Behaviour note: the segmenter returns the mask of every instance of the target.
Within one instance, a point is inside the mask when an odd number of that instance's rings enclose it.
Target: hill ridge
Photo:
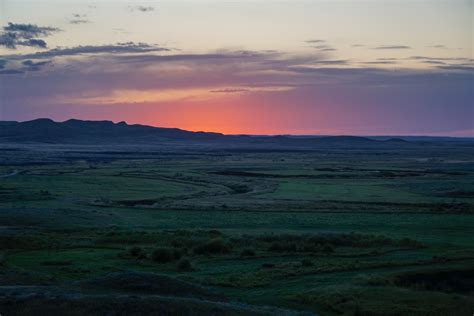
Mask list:
[[[226,135],[221,133],[200,131],[196,132],[175,128],[157,127],[138,124],[129,124],[123,121],[117,123],[107,120],[87,120],[71,119],[61,122],[56,122],[46,117],[22,122],[8,121],[0,121],[0,143],[38,143],[61,144],[135,144],[139,143],[146,144],[165,144],[170,142],[229,145],[250,146],[305,147],[336,146],[365,146],[398,144],[410,143],[406,141],[386,141],[371,139],[367,137],[346,135],[303,137],[293,137],[289,135],[262,136],[240,135]]]

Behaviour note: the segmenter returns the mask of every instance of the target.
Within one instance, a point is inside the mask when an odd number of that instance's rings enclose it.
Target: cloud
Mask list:
[[[422,61],[423,63],[430,64],[445,65],[446,63],[441,61],[433,60],[426,60]]]
[[[439,45],[432,45],[427,47],[431,48],[444,49],[446,49],[448,48],[444,45],[437,44]]]
[[[11,49],[15,49],[18,46],[26,46],[31,47],[46,48],[47,46],[46,42],[44,40],[31,38],[32,39],[22,39],[16,34],[11,32],[7,32],[7,33],[0,34],[0,46],[4,46]]]
[[[71,56],[87,54],[110,54],[133,53],[158,52],[170,51],[171,49],[143,43],[126,42],[124,43],[119,43],[107,45],[95,45],[79,46],[68,48],[57,48],[42,52],[35,53],[26,55],[18,55],[18,57],[25,58],[49,58],[65,56]]]
[[[318,60],[313,62],[314,64],[325,65],[344,65],[348,64],[348,60]]]
[[[154,11],[154,8],[150,6],[137,6],[137,10],[142,11],[140,12],[145,12]]]
[[[13,68],[2,70],[2,74],[12,75],[17,74],[21,74],[29,72],[34,72],[39,71],[44,67],[53,63],[52,62],[51,60],[45,60],[36,62],[32,60],[28,59],[29,60],[24,60],[20,62],[13,62]],[[0,58],[0,69],[4,69],[7,62],[7,60],[1,60]]]
[[[51,63],[51,61],[33,62],[35,61],[30,60],[26,60],[22,62],[22,65],[30,67],[33,66],[40,66],[45,65],[49,63]]]
[[[182,54],[174,52],[137,51],[133,53],[117,51],[117,46],[131,46],[114,44],[112,49],[106,45],[92,49],[77,48],[72,51],[57,50],[33,57],[18,56],[8,62],[21,64],[26,69],[8,70],[9,78],[2,82],[4,97],[9,100],[3,111],[5,117],[22,118],[40,115],[69,115],[79,113],[88,119],[112,115],[109,120],[123,115],[128,118],[134,117],[138,123],[151,117],[158,118],[153,124],[161,124],[163,116],[178,117],[182,121],[183,114],[193,118],[201,108],[208,113],[234,113],[246,108],[252,114],[244,117],[247,121],[270,113],[278,113],[282,123],[274,125],[296,122],[301,129],[317,126],[323,128],[345,126],[357,128],[357,124],[375,129],[379,126],[394,128],[404,125],[416,132],[435,126],[441,130],[450,128],[465,129],[472,125],[472,68],[463,67],[445,69],[436,67],[413,69],[399,67],[395,70],[350,60],[332,59],[313,51],[303,54],[292,54],[281,52],[219,50],[202,54]],[[43,71],[28,74],[27,67],[45,61],[48,55],[55,65]],[[77,58],[68,58],[73,54],[82,55]],[[144,44],[143,50],[154,46]],[[425,59],[412,61],[422,63]],[[372,60],[381,62],[394,60]]]
[[[59,96],[51,101],[54,103],[68,103],[92,105],[107,105],[134,104],[156,102],[174,102],[179,101],[196,102],[220,98],[223,96],[217,94],[235,94],[252,93],[279,92],[290,91],[294,87],[280,86],[273,86],[264,86],[240,88],[225,88],[210,90],[205,87],[170,87],[154,89],[112,89],[109,93],[97,92],[93,92],[84,94],[77,96]]]
[[[150,12],[155,10],[154,7],[150,6],[145,6],[139,5],[137,6],[130,6],[126,7],[132,12],[134,11],[145,12]]]
[[[47,44],[44,40],[40,39],[29,39],[25,41],[21,41],[17,42],[17,45],[27,46],[34,47],[43,48],[47,48]]]
[[[435,60],[442,61],[468,61],[472,62],[474,60],[470,58],[460,57],[439,57],[421,56],[411,56],[406,59],[413,60],[432,60],[437,61]]]
[[[328,43],[326,40],[316,39],[311,39],[313,40],[308,40],[304,42],[312,45],[308,46],[320,52],[327,52],[338,51],[335,48],[327,44]]]
[[[2,75],[19,74],[23,74],[24,72],[20,70],[14,69],[7,69],[5,70],[0,70],[0,74]]]
[[[69,23],[72,24],[83,24],[90,23],[90,22],[87,18],[86,20],[87,14],[82,14],[74,13],[73,15],[72,13],[73,19],[69,20]]]
[[[350,76],[374,75],[378,71],[383,73],[383,70],[376,68],[366,68],[362,67],[358,68],[354,67],[347,67],[341,68],[337,67],[325,67],[303,66],[294,66],[289,68],[290,71],[300,74],[313,75],[316,77],[319,75],[330,76],[335,76],[341,79],[345,80],[350,79]],[[343,76],[348,76],[344,79]]]
[[[85,24],[90,23],[90,21],[85,19],[72,19],[74,20],[70,20],[69,23],[72,24],[76,24],[74,25],[81,24]]]
[[[24,60],[21,64],[26,67],[22,70],[29,71],[37,71],[41,70],[44,66],[52,64],[52,61],[48,60],[49,61],[43,61],[35,62],[31,60]]]
[[[115,33],[126,34],[128,33],[125,29],[119,28],[114,28],[111,30]]]
[[[305,43],[311,44],[326,43],[326,40],[318,39],[309,39],[311,40],[306,40]]]
[[[0,34],[0,46],[5,46],[5,47],[13,49],[16,48],[17,42],[18,42],[17,37],[18,36],[14,33],[8,32],[9,33],[4,33]]]
[[[47,48],[47,43],[42,39],[37,37],[45,37],[49,36],[54,33],[60,31],[60,29],[52,27],[42,27],[32,24],[18,24],[9,22],[8,25],[3,27],[3,31],[0,35],[0,46],[5,46],[6,48],[15,49],[19,46],[24,46],[42,48]]]
[[[379,65],[393,64],[397,64],[397,62],[392,60],[380,60],[376,61],[371,61],[363,62],[363,64],[370,64],[374,65],[381,64]]]
[[[48,36],[61,30],[59,28],[51,27],[40,27],[34,24],[20,24],[9,22],[7,26],[3,27],[4,31],[8,32],[12,32],[16,33],[19,37],[24,38],[31,38],[41,36]]]
[[[379,50],[390,50],[407,49],[411,49],[411,47],[404,45],[381,45],[383,46],[378,46],[372,49]]]
[[[243,88],[221,88],[208,91],[212,93],[233,94],[249,93],[254,92],[280,92],[289,91],[295,88],[293,86],[265,85],[261,85],[259,86],[251,86]]]
[[[438,66],[439,69],[448,70],[460,71],[464,71],[474,74],[474,65],[442,65]]]
[[[336,51],[336,49],[328,45],[316,45],[314,46],[310,46],[313,48],[317,50],[322,52],[327,51]]]
[[[223,88],[225,89],[220,89],[212,90],[209,92],[216,93],[238,93],[245,92],[249,91],[249,89],[241,88]]]

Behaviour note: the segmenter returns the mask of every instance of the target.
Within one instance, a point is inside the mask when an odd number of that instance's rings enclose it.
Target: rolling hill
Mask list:
[[[124,122],[115,123],[110,121],[86,121],[73,119],[62,122],[56,122],[50,119],[38,119],[24,122],[0,121],[0,143],[32,143],[55,144],[144,144],[155,145],[159,144],[180,143],[239,146],[303,147],[346,146],[364,147],[369,146],[406,146],[412,144],[404,140],[396,139],[378,140],[365,137],[351,136],[333,136],[315,137],[271,136],[227,135],[209,132],[193,132],[175,128],[165,128],[134,124],[130,125]]]

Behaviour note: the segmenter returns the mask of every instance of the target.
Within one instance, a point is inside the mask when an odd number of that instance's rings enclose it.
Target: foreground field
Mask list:
[[[176,313],[229,314],[408,315],[471,315],[474,310],[474,243],[471,236],[474,223],[474,150],[470,146],[443,145],[395,149],[249,150],[233,150],[138,148],[125,150],[117,146],[107,148],[44,145],[40,146],[5,147],[1,152],[3,164],[0,168],[0,241],[1,247],[0,312],[19,312],[27,314],[75,311],[79,314],[111,312],[118,303],[122,311]]]

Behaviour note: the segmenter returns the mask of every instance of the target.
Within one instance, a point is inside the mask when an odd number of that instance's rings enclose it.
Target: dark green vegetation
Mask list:
[[[218,148],[202,146],[155,146],[4,145],[0,151],[0,313],[41,314],[112,314],[116,312],[143,314],[158,313],[181,314],[278,315],[303,313],[323,315],[471,315],[474,310],[474,150],[471,144],[450,142],[434,143],[424,142],[410,145],[303,148]]]

